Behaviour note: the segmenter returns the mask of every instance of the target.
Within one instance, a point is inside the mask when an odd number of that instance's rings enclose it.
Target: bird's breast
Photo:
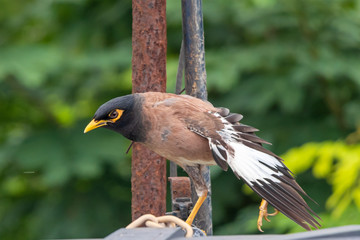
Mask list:
[[[181,131],[175,127],[164,126],[157,130],[158,131],[153,131],[148,135],[147,140],[144,144],[149,148],[160,155],[182,166],[187,165],[191,166],[198,164],[208,165],[212,165],[216,164],[212,156],[209,146],[208,140],[193,133],[184,127]]]

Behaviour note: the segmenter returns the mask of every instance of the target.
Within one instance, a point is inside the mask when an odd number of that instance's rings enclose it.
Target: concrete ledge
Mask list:
[[[222,236],[215,236],[203,237],[204,239],[215,240],[321,240],[319,239],[328,240],[360,240],[360,225],[350,225],[348,226],[344,226],[317,230],[309,232],[305,232],[290,234],[281,235],[273,234],[242,235]],[[185,232],[179,228],[146,228],[128,229],[122,228],[107,236],[102,240],[184,240],[189,239],[184,237]],[[101,240],[99,239],[76,239],[79,240]],[[197,236],[190,239],[200,239]]]
[[[127,229],[123,228],[114,232],[105,238],[103,239],[106,240],[145,240],[149,239],[154,240],[180,239],[184,238],[185,233],[182,229],[178,228],[143,228]]]
[[[282,235],[270,234],[246,235],[220,236],[210,236],[204,238],[211,240],[281,240],[306,240],[304,239],[317,240],[321,239],[330,240],[360,240],[360,225],[351,225],[349,226],[345,226],[325,229],[315,230],[316,231],[298,233]],[[164,229],[148,228],[127,229],[121,228],[108,236],[103,240],[133,240],[137,239],[146,240],[154,239],[159,240],[185,240],[184,231],[179,228],[168,228]],[[194,237],[191,239],[199,239]]]

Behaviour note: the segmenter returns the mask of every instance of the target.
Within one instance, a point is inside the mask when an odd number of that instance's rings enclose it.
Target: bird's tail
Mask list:
[[[216,162],[222,169],[227,170],[227,166],[230,166],[236,176],[242,179],[259,195],[278,210],[307,230],[311,230],[310,226],[316,228],[321,227],[319,223],[313,216],[320,218],[307,204],[301,195],[308,196],[301,187],[297,184],[290,171],[284,164],[282,159],[275,154],[263,147],[262,144],[271,144],[255,135],[255,133],[258,129],[239,123],[243,115],[231,113],[227,108],[220,108],[212,115],[219,119],[223,125],[222,128],[217,130],[215,135],[203,136],[208,138],[211,151]]]
[[[288,168],[284,165],[280,159],[274,156],[247,146],[240,142],[233,141],[228,143],[229,148],[233,149],[233,154],[230,155],[227,162],[237,177],[243,179],[249,187],[264,199],[266,200],[275,208],[307,230],[311,230],[310,225],[316,229],[321,226],[320,224],[311,214],[320,219],[320,218],[307,204],[300,194],[309,197],[297,183],[291,174]]]

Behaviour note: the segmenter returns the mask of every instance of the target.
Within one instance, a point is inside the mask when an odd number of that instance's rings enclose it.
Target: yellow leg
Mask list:
[[[268,204],[266,200],[264,199],[262,199],[259,209],[259,216],[257,222],[258,231],[263,232],[262,228],[261,230],[262,222],[263,217],[266,221],[270,222],[270,219],[269,221],[268,216],[274,216],[278,214],[280,212],[276,209],[275,208],[275,212],[270,214],[268,213],[267,212],[267,208]]]
[[[205,200],[207,196],[207,191],[205,191],[201,197],[200,195],[194,207],[186,221],[186,223],[190,225],[191,226],[195,217],[201,206]]]

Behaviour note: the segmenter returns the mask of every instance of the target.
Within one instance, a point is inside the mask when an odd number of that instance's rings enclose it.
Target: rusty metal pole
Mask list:
[[[183,35],[184,46],[185,50],[185,85],[186,93],[193,96],[207,101],[206,75],[205,62],[204,37],[202,7],[202,0],[182,0]],[[209,189],[208,196],[199,211],[194,221],[194,224],[201,229],[203,229],[208,235],[212,235],[212,216],[211,193],[210,171],[208,166],[205,171],[202,173],[207,185]],[[193,187],[193,192],[192,197],[194,203],[197,199],[197,195]]]
[[[132,14],[133,18],[132,29],[132,77],[133,93],[152,91],[166,92],[166,53],[167,49],[166,26],[166,0],[132,0]],[[132,219],[134,220],[144,214],[149,213],[158,216],[164,215],[166,211],[166,160],[138,143],[134,143],[132,153],[132,175],[131,179],[132,187]]]

